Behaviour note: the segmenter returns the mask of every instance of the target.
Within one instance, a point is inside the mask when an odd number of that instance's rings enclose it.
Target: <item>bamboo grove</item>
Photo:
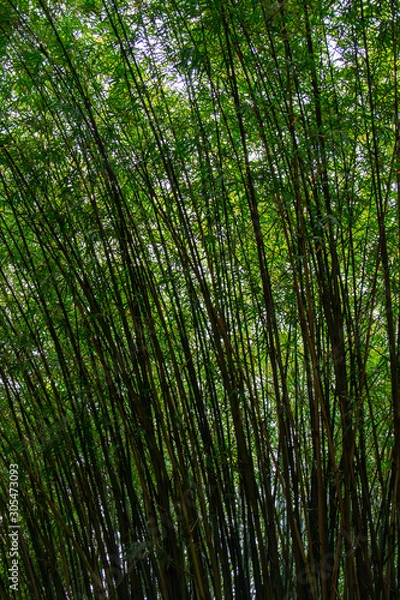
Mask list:
[[[400,126],[399,91],[400,9],[397,0],[279,0],[270,3],[263,0],[69,0],[1,0],[0,7],[0,314],[0,585],[2,598],[155,600],[290,599],[396,599],[400,583],[400,353]],[[9,464],[19,465],[19,587],[10,591],[9,496]]]

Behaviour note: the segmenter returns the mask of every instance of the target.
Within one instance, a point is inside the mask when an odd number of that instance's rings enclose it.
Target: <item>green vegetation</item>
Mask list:
[[[128,600],[367,599],[395,600],[400,584],[400,126],[399,85],[400,9],[398,1],[204,0],[67,0],[0,0],[0,328],[0,594],[3,598]],[[10,588],[10,465],[18,465],[18,589]]]

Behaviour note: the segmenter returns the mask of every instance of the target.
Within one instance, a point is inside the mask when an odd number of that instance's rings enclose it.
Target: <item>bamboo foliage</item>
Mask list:
[[[399,374],[400,339],[399,284],[400,189],[398,80],[399,10],[396,0],[333,2],[231,0],[227,2],[83,0],[63,2],[0,0],[1,91],[0,186],[0,301],[1,587],[4,597],[26,598],[277,599],[396,598],[399,585],[400,417]],[[19,590],[8,589],[8,465],[19,467]]]

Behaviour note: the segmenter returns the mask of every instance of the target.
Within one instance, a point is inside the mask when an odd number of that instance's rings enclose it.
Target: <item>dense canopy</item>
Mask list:
[[[4,598],[129,600],[396,599],[400,585],[400,127],[399,88],[400,7],[397,0],[276,0],[67,0],[0,0],[0,331],[0,596]],[[20,527],[13,547],[11,532],[14,512]]]

